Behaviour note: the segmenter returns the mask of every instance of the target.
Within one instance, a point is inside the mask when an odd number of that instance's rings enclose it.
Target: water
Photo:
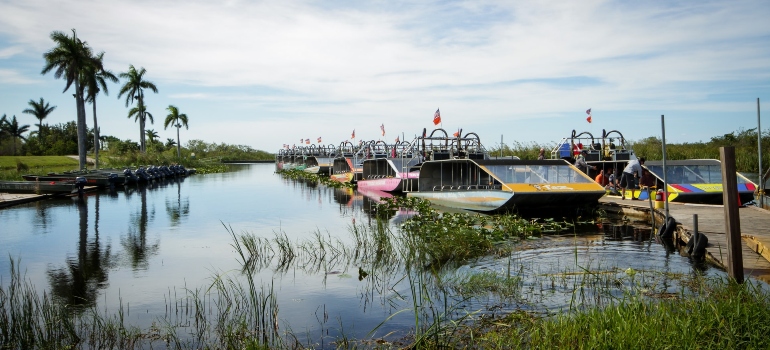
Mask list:
[[[148,328],[157,317],[166,316],[169,306],[195,289],[208,287],[216,275],[239,276],[241,267],[228,229],[273,240],[279,232],[298,246],[323,239],[329,247],[353,247],[351,226],[371,223],[375,201],[352,190],[330,188],[286,179],[274,173],[274,164],[233,165],[231,173],[196,175],[183,180],[92,194],[81,200],[70,198],[42,201],[0,210],[0,267],[0,280],[9,281],[10,258],[19,260],[22,270],[39,291],[47,290],[72,304],[115,312],[121,304],[127,311],[126,323]],[[677,277],[696,273],[688,259],[666,250],[663,246],[649,241],[649,227],[634,222],[634,228],[597,224],[576,234],[549,236],[522,242],[521,249],[509,256],[492,256],[435,274],[411,274],[405,279],[402,261],[372,266],[370,257],[337,252],[320,259],[310,256],[319,249],[307,248],[305,254],[285,265],[273,258],[260,267],[255,280],[276,291],[281,329],[289,329],[303,341],[319,344],[339,336],[363,337],[393,314],[412,307],[412,281],[419,280],[429,285],[446,287],[433,290],[432,301],[452,307],[455,315],[478,310],[508,311],[518,309],[548,312],[611,297],[619,297],[637,285],[655,292],[678,291]],[[505,298],[488,293],[466,298],[452,282],[481,271],[522,278],[517,295]],[[374,336],[396,331],[394,338],[406,335],[414,325],[414,313],[402,312],[386,322]],[[591,279],[616,286],[608,290],[583,289],[576,297],[575,286]],[[403,210],[389,220],[395,226],[414,214]],[[635,280],[629,278],[628,268],[641,273]],[[359,267],[368,272],[368,277],[359,276]],[[708,268],[706,274],[722,274]]]

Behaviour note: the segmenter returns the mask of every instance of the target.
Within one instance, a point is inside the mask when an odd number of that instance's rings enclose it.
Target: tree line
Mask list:
[[[80,169],[86,168],[86,155],[89,145],[93,147],[95,164],[98,169],[99,150],[105,138],[101,138],[98,124],[96,98],[101,93],[108,94],[108,82],[117,83],[123,78],[123,83],[118,94],[118,98],[125,96],[126,107],[133,106],[128,113],[128,118],[132,118],[139,123],[140,133],[139,152],[146,153],[148,136],[152,142],[157,135],[153,130],[145,130],[147,119],[154,124],[153,116],[147,110],[145,99],[145,91],[159,92],[155,84],[145,78],[146,70],[142,67],[137,69],[131,64],[127,71],[116,76],[113,72],[104,68],[104,52],[95,53],[88,43],[77,37],[76,29],[72,29],[72,36],[59,31],[51,32],[50,37],[56,46],[43,54],[44,64],[41,74],[45,75],[52,72],[55,78],[65,80],[64,94],[73,86],[76,101],[77,117],[75,124]],[[54,147],[53,143],[57,140],[45,136],[44,131],[56,132],[66,134],[72,131],[69,123],[52,127],[43,124],[43,120],[55,110],[57,106],[51,106],[41,97],[39,101],[29,100],[30,107],[22,112],[35,116],[39,121],[35,144],[27,145],[37,149],[35,153],[49,154],[47,147]],[[23,141],[30,141],[23,134],[29,130],[30,125],[20,125],[15,115],[9,118],[4,114],[0,120],[0,142],[7,137],[10,141],[13,155],[17,154],[17,145]],[[188,117],[175,106],[170,105],[165,109],[169,112],[164,122],[164,128],[177,127],[177,141],[172,143],[177,147],[177,156],[181,157],[179,130],[182,126],[189,130]],[[93,126],[90,133],[87,125],[85,103],[92,104]],[[49,151],[61,152],[71,151],[65,144]],[[167,146],[173,142],[169,139]]]

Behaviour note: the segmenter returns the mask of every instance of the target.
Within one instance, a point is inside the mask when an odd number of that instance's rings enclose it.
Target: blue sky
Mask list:
[[[147,128],[156,130],[163,140],[177,136],[174,130],[162,127],[170,103],[189,116],[190,129],[181,131],[182,145],[191,139],[247,145],[270,152],[304,138],[336,144],[349,138],[354,128],[358,138],[392,140],[403,133],[408,140],[424,128],[432,128],[433,112],[440,107],[444,129],[476,132],[487,146],[498,146],[502,134],[505,142],[556,142],[576,129],[600,135],[602,129],[619,130],[630,140],[661,135],[660,114],[666,115],[666,137],[670,142],[695,142],[732,131],[756,127],[756,99],[770,102],[770,4],[766,1],[426,1],[417,3],[394,1],[233,1],[0,0],[0,114],[16,115],[24,125],[38,122],[23,111],[29,100],[43,98],[58,107],[45,122],[53,124],[75,120],[75,104],[70,92],[62,93],[65,82],[41,73],[44,52],[54,47],[49,34],[56,30],[69,33],[72,28],[96,51],[105,51],[105,66],[116,74],[127,70],[130,64],[147,69],[146,78],[157,85],[159,94],[147,94],[146,103],[156,122]],[[129,118],[125,100],[117,98],[119,83],[97,101],[99,124],[103,134],[139,141],[139,125]],[[593,124],[585,122],[587,108],[592,108]],[[379,125],[385,124],[386,136],[381,137]],[[770,120],[763,120],[763,130],[770,128]],[[88,105],[88,124],[92,126],[91,109]]]

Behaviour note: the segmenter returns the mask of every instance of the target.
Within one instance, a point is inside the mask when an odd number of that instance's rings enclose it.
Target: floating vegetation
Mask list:
[[[333,180],[327,176],[306,172],[304,170],[294,169],[283,169],[275,171],[278,173],[287,178],[296,180],[301,179],[309,182],[316,183],[320,183],[328,187],[337,188],[352,188],[356,186],[352,183],[346,182],[345,183]]]

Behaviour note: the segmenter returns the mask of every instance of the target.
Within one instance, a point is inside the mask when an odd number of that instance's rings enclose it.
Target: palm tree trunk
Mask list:
[[[41,145],[45,146],[44,141],[44,139],[42,133],[42,118],[39,118],[39,123],[38,138],[40,139],[41,143]]]
[[[94,169],[99,169],[99,131],[97,122],[96,105],[96,100],[95,95],[92,102],[93,111],[94,127]]]
[[[77,126],[78,142],[79,164],[79,169],[82,170],[86,168],[86,138],[87,132],[86,125],[85,108],[83,96],[83,92],[77,79],[75,81],[75,86],[76,94],[75,94],[77,109]]]
[[[145,113],[142,109],[138,112],[141,114],[140,117],[140,149],[141,153],[146,153],[145,142]],[[139,105],[143,107],[144,107],[143,102],[143,100],[140,91],[139,100]]]
[[[144,114],[145,113],[141,112],[142,116],[140,119],[140,150],[142,153],[146,153],[145,144],[145,131],[144,133],[145,125]]]
[[[180,126],[178,122],[177,121],[177,126],[176,124],[177,130],[177,148],[178,158],[181,158],[180,145],[179,130]]]

